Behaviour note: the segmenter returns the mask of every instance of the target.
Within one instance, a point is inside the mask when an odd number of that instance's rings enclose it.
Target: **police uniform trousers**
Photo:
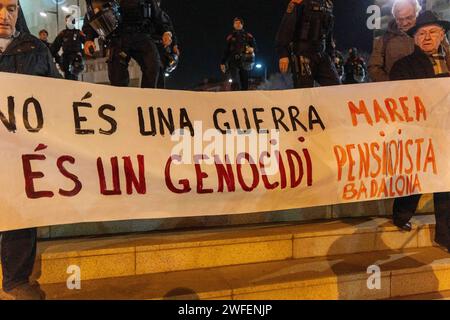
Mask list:
[[[80,53],[72,52],[74,53],[69,52],[67,53],[63,53],[62,58],[62,62],[61,67],[64,74],[65,79],[72,80],[78,80],[78,76],[70,72],[70,67],[75,59],[79,54]]]
[[[301,56],[297,56],[298,72],[294,71],[293,76],[294,88],[309,88],[314,87],[314,83],[316,82],[323,86],[339,85],[340,83],[339,76],[335,67],[328,54],[312,53],[306,53]],[[306,60],[309,63],[305,63]]]
[[[436,193],[433,195],[436,224],[436,230],[435,239],[439,242],[450,246],[450,193],[446,192],[444,193]],[[421,195],[411,195],[411,196],[400,198],[395,198],[393,206],[393,216],[394,224],[400,226],[408,223],[414,214],[415,214]]]
[[[130,80],[128,68],[129,62],[132,58],[137,62],[141,69],[142,73],[142,77],[141,88],[154,88],[156,87],[161,66],[160,57],[156,46],[151,36],[145,33],[122,33],[117,37],[113,38],[109,46],[108,72],[111,85],[124,87],[129,85]]]
[[[164,46],[160,43],[158,44],[157,45],[158,52],[159,54],[161,63],[160,65],[160,69],[157,82],[157,86],[155,86],[159,89],[164,89],[166,88],[165,69],[164,69],[167,64],[166,57],[165,59],[164,52]]]
[[[26,229],[3,232],[1,234],[1,253],[2,273],[3,277],[2,282],[3,289],[6,291],[10,291],[20,285],[27,283],[32,273],[36,255],[37,235],[37,228],[32,228],[30,229]]]
[[[165,89],[166,87],[165,75],[164,70],[163,68],[160,68],[160,71],[157,82],[157,86],[155,86],[159,89]]]
[[[229,62],[229,73],[230,77],[232,80],[231,87],[232,91],[247,91],[249,88],[249,71],[245,70],[246,69],[242,68],[241,61],[233,60]]]

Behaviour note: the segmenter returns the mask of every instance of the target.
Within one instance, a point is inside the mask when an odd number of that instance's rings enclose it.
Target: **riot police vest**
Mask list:
[[[252,36],[244,30],[241,31],[236,31],[231,34],[228,39],[229,44],[230,48],[230,52],[233,54],[239,54],[244,53],[247,45],[250,45],[251,41],[250,37]]]
[[[119,4],[120,4],[120,10],[122,18],[122,23],[125,25],[139,25],[144,23],[151,18],[152,13],[152,9],[151,5],[148,1],[142,0],[121,0]]]
[[[82,51],[82,43],[83,41],[81,35],[81,31],[77,29],[69,30],[71,29],[66,29],[63,31],[62,38],[62,48],[65,54],[66,53],[77,53]]]
[[[305,1],[303,13],[300,18],[298,29],[297,40],[311,42],[320,42],[325,41],[326,37],[333,27],[334,22],[333,9],[333,4],[331,0],[310,0],[306,2]]]

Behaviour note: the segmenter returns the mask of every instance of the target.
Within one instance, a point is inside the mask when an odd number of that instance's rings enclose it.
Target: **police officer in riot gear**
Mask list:
[[[313,87],[315,81],[324,86],[341,84],[333,62],[335,46],[334,45],[332,35],[334,23],[333,8],[333,4],[332,0],[291,0],[285,13],[278,31],[276,43],[277,51],[279,58],[279,65],[281,73],[286,73],[291,65],[295,88],[302,88]]]
[[[367,69],[366,64],[363,58],[359,54],[357,48],[350,48],[348,52],[348,57],[346,62],[344,66],[344,76],[343,83],[348,84],[353,84],[366,82],[367,78]]]
[[[157,48],[152,38],[155,28],[168,32],[168,26],[162,16],[162,11],[159,7],[156,0],[117,0],[113,1],[87,0],[88,12],[83,30],[86,34],[85,53],[90,56],[95,48],[94,39],[100,36],[107,40],[108,60],[108,73],[111,84],[115,86],[128,86],[130,80],[129,76],[128,67],[131,58],[135,59],[142,71],[142,79],[141,88],[155,88],[160,70],[161,65],[160,58]]]
[[[82,54],[83,50],[82,46],[86,39],[84,33],[80,30],[75,28],[75,19],[69,14],[66,18],[66,29],[60,32],[51,46],[50,50],[56,61],[59,65],[65,76],[65,79],[72,80],[78,80],[78,76],[84,69],[84,63]],[[61,47],[63,51],[62,58],[59,54]]]
[[[226,39],[227,42],[225,51],[221,63],[221,69],[223,73],[229,72],[232,82],[232,90],[236,91],[240,90],[244,91],[248,90],[249,84],[249,72],[253,67],[255,60],[256,41],[252,35],[244,30],[244,22],[242,18],[235,18],[233,26],[234,30]]]

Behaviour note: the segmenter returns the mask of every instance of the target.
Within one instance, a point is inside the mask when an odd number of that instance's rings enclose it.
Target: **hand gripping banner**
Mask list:
[[[290,209],[406,196],[412,194],[450,191],[449,144],[450,79],[437,79],[366,84],[295,90],[212,93],[123,88],[11,74],[0,74],[0,149],[1,155],[0,178],[0,231],[32,227],[87,222],[155,218],[233,214]]]

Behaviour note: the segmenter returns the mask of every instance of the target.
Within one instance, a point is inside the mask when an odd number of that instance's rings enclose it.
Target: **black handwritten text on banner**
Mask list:
[[[283,91],[264,91],[225,93],[209,93],[121,88],[1,73],[0,86],[0,146],[2,162],[0,169],[0,231],[29,227],[99,221],[246,213],[287,209],[406,196],[415,193],[450,191],[449,163],[449,98],[450,88],[448,79],[421,80]]]

